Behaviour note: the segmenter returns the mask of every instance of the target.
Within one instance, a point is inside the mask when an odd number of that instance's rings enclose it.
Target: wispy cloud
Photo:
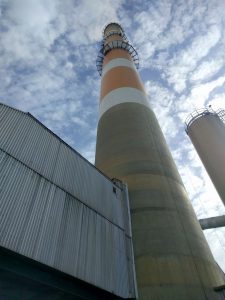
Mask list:
[[[185,47],[181,49],[178,53],[175,53],[173,57],[169,62],[168,67],[165,71],[165,76],[170,85],[172,85],[175,90],[180,93],[186,88],[186,82],[188,78],[190,72],[193,71],[201,60],[208,55],[212,48],[215,47],[219,40],[221,34],[219,28],[215,25],[211,25],[206,33],[199,35],[193,38],[192,42]]]
[[[100,80],[94,65],[103,28],[109,21],[118,21],[125,28],[127,35],[139,53],[142,67],[140,72],[145,84],[151,105],[155,112],[177,164],[198,216],[214,215],[224,213],[224,209],[194,149],[184,131],[184,120],[192,110],[211,104],[214,108],[225,107],[225,57],[224,53],[225,39],[225,2],[221,0],[193,0],[131,1],[71,0],[28,0],[12,1],[1,0],[0,5],[0,76],[1,80],[0,91],[0,101],[21,109],[30,112],[92,162],[94,158],[96,131],[98,116],[98,103]],[[211,244],[217,245],[215,252],[225,269],[224,250],[220,242],[215,242],[217,234],[225,238],[225,233],[221,228],[218,234],[210,233],[206,234]]]

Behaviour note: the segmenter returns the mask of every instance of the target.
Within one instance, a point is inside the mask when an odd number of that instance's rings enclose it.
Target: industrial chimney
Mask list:
[[[209,175],[220,197],[225,205],[225,110],[220,110],[216,112],[209,108],[210,109],[204,108],[206,109],[197,110],[192,113],[186,120],[186,131],[192,142],[197,152]]]
[[[209,248],[186,192],[156,118],[150,106],[142,83],[137,71],[138,63],[138,55],[134,48],[130,45],[122,28],[119,24],[111,23],[104,29],[102,46],[97,62],[97,67],[102,78],[101,82],[100,113],[98,126],[95,165],[110,177],[118,178],[128,184],[130,203],[135,262],[139,297],[140,300],[210,300],[219,299],[213,287],[223,284],[223,279]]]

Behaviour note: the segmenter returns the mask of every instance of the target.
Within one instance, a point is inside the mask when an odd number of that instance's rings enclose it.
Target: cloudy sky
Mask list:
[[[225,0],[112,0],[4,0],[0,1],[0,102],[31,113],[45,125],[92,162],[94,161],[100,79],[95,63],[104,26],[110,22],[119,22],[123,27],[130,41],[139,53],[140,61],[140,74],[145,84],[151,105],[155,111],[197,214],[199,218],[214,216],[224,214],[225,210],[192,145],[184,130],[184,122],[189,113],[196,109],[211,105],[214,109],[225,108]],[[225,271],[225,228],[205,231],[207,237],[215,257]]]

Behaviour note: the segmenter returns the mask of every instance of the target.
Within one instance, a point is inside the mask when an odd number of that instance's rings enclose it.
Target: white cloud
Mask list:
[[[41,62],[48,54],[48,49],[59,35],[63,32],[64,28],[60,28],[52,23],[57,17],[57,1],[46,1],[22,0],[20,1],[11,1],[7,3],[4,17],[2,21],[6,30],[2,31],[0,37],[1,43],[9,63],[13,61],[21,59],[30,63]]]
[[[200,81],[208,79],[217,73],[224,65],[225,58],[225,54],[223,53],[220,58],[216,60],[215,59],[207,60],[209,61],[204,61],[191,73],[190,77],[190,81],[196,82],[194,81]]]
[[[225,232],[225,228],[222,228],[218,229],[213,229],[204,231],[206,237],[209,242],[210,242],[211,250],[217,262],[224,271],[225,267],[225,263],[224,256],[225,247],[224,240]]]
[[[55,18],[57,14],[56,5],[57,1],[53,1],[39,0],[40,1],[32,0],[21,0],[19,1],[13,1],[9,2],[10,8],[8,11],[8,15],[15,23],[24,28],[24,30],[28,30],[34,34],[42,36],[43,32],[48,30],[50,22]]]
[[[71,116],[71,121],[80,126],[82,126],[86,127],[87,125],[87,123],[81,118],[77,116],[73,116],[72,118]]]
[[[194,39],[190,45],[183,49],[177,54],[174,55],[174,56],[169,62],[168,68],[165,70],[166,78],[170,84],[172,84],[175,90],[180,93],[186,88],[186,81],[188,77],[190,72],[198,65],[199,61],[209,54],[210,50],[217,44],[220,38],[221,34],[219,29],[216,25],[212,25],[208,30],[206,34],[202,34],[194,38]]]
[[[157,47],[157,41],[164,30],[166,30],[168,24],[171,18],[171,3],[165,0],[161,1],[155,3],[155,5],[149,5],[149,9],[146,11],[142,11],[135,14],[134,17],[135,21],[140,25],[131,32],[132,40],[137,45],[137,49],[144,63],[143,64],[144,67],[149,67],[150,63],[149,59],[152,55]]]
[[[170,21],[170,25],[166,32],[162,34],[157,42],[157,49],[165,49],[169,48],[174,45],[178,45],[183,43],[189,36],[193,34],[194,30],[193,25],[197,23],[198,21],[202,19],[202,15],[204,14],[208,7],[202,3],[200,5],[199,1],[178,1],[173,1],[173,7],[172,18]]]
[[[190,96],[187,98],[187,102],[199,103],[198,104],[199,108],[201,108],[205,106],[206,101],[208,98],[210,94],[214,89],[219,87],[223,85],[225,82],[225,76],[222,76],[217,79],[207,83],[203,84],[197,85],[192,88]]]
[[[223,109],[225,110],[225,93],[221,93],[216,95],[211,99],[210,100],[209,104],[213,106],[212,107],[214,110]]]
[[[148,11],[142,11],[138,13],[134,16],[135,20],[135,21],[139,23],[139,25],[138,29],[134,32],[133,39],[139,42],[140,43],[145,43],[147,39],[148,40],[150,41],[154,40],[166,29],[167,25],[170,20],[171,16],[171,3],[167,1],[164,0],[159,2],[155,5],[150,6]]]
[[[216,109],[221,108],[225,108],[225,103],[223,99],[224,93],[220,93],[214,96],[210,95],[215,92],[215,90],[224,86],[225,80],[225,75],[212,81],[205,83],[193,85],[190,89],[190,91],[187,95],[183,95],[180,97],[175,98],[174,106],[176,107],[176,114],[182,123],[184,123],[186,119],[193,111],[197,109],[201,109],[211,104]]]
[[[92,143],[89,144],[88,147],[84,148],[82,151],[82,155],[93,164],[94,164],[95,160],[95,144],[96,146],[95,140],[93,141],[92,139]]]
[[[109,0],[104,1],[98,0],[93,1],[91,0],[87,0],[79,1],[75,7],[73,4],[73,2],[68,0],[66,4],[61,5],[62,12],[66,17],[68,26],[69,34],[69,38],[76,46],[82,45],[86,45],[91,43],[96,42],[102,38],[102,30],[105,25],[111,21],[118,21],[118,10],[123,2],[122,0],[117,0],[113,1],[113,3]]]
[[[0,74],[1,78],[0,95],[2,101],[26,111],[30,112],[93,163],[94,159],[100,79],[95,68],[95,60],[97,53],[97,42],[101,40],[103,27],[110,21],[119,21],[131,39],[131,43],[137,46],[141,59],[141,63],[144,67],[143,76],[151,104],[158,118],[189,193],[199,217],[223,212],[220,201],[184,131],[183,121],[194,108],[200,108],[207,104],[212,104],[214,108],[220,107],[225,108],[225,92],[223,86],[225,82],[224,56],[225,16],[225,2],[221,0],[131,1],[117,0],[113,1],[87,0],[78,1],[70,0],[61,1],[57,0],[11,0],[2,2],[5,7],[1,9],[0,30]],[[217,250],[221,259],[222,249]],[[152,70],[156,71],[153,79]]]
[[[161,126],[161,128],[166,137],[168,141],[173,139],[176,135],[178,132],[179,127],[176,123],[173,117],[174,106],[173,105],[174,98],[174,94],[160,84],[153,81],[147,81],[145,84],[146,92],[147,92],[150,104],[156,114],[157,117]]]

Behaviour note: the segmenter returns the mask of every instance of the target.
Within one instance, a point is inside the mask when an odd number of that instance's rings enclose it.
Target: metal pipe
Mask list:
[[[221,215],[223,216],[211,217],[212,218],[199,219],[199,224],[200,222],[201,227],[203,230],[210,229],[214,228],[225,227],[225,215]]]

